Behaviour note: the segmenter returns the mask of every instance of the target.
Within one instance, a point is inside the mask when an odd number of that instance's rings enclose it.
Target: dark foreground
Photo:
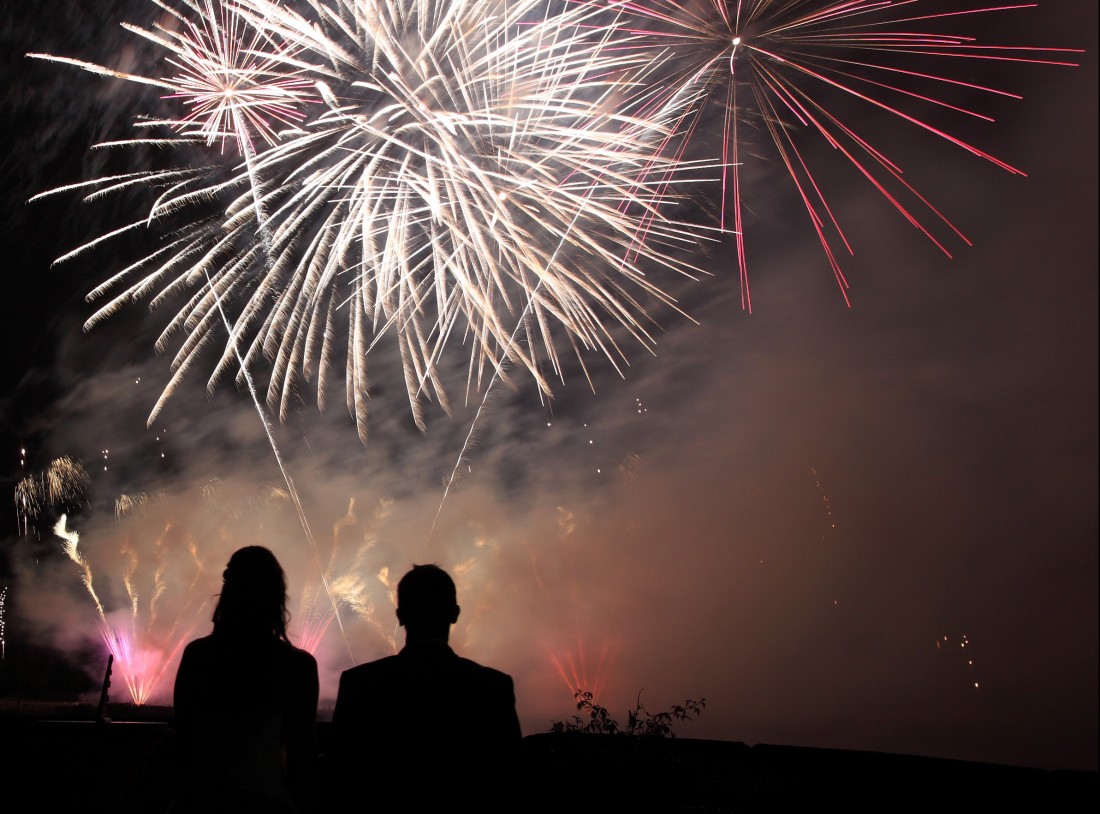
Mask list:
[[[494,778],[488,766],[484,782],[503,782],[515,789],[516,811],[595,812],[630,810],[706,813],[768,811],[795,806],[836,805],[848,811],[880,811],[926,804],[956,808],[963,804],[1031,806],[1060,811],[1093,811],[1100,802],[1096,772],[1053,771],[890,754],[677,738],[665,739],[546,733],[527,736],[523,741],[520,771],[513,778]],[[166,810],[171,787],[169,769],[173,740],[169,710],[149,710],[128,720],[95,721],[95,708],[73,707],[46,715],[21,712],[0,717],[0,766],[5,804],[19,801],[20,810],[124,814],[159,814]],[[319,724],[320,778],[325,781],[324,747],[328,724]],[[369,767],[364,767],[364,781],[370,784]]]

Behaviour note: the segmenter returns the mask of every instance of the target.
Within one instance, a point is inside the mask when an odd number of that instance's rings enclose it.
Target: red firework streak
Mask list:
[[[1024,172],[932,122],[932,113],[947,113],[993,122],[992,117],[972,108],[973,97],[1022,97],[968,76],[982,62],[1075,67],[1066,55],[1082,53],[1080,49],[984,44],[974,32],[958,33],[959,27],[981,28],[994,22],[991,18],[1036,7],[1035,3],[963,8],[954,0],[628,0],[573,0],[586,5],[602,5],[618,16],[622,51],[644,55],[644,67],[635,71],[634,115],[663,118],[673,124],[661,150],[684,156],[705,115],[717,105],[722,122],[720,228],[735,233],[743,308],[752,311],[745,246],[742,171],[746,129],[761,126],[795,186],[846,302],[848,285],[837,257],[839,248],[854,253],[808,161],[806,138],[818,137],[841,155],[908,221],[950,258],[950,251],[934,227],[970,244],[962,232],[903,176],[903,169],[841,116],[842,101],[855,100],[870,113],[894,117],[934,137],[942,139],[1015,175]]]

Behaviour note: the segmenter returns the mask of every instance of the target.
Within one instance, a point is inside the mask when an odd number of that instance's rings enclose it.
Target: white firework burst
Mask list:
[[[178,307],[156,345],[162,351],[182,335],[173,363],[174,375],[152,413],[151,421],[207,348],[222,346],[208,383],[266,368],[268,401],[284,417],[303,381],[315,385],[320,408],[343,350],[348,407],[366,441],[368,352],[385,336],[398,342],[412,414],[423,429],[423,399],[449,406],[438,363],[456,333],[469,348],[469,387],[513,364],[530,373],[544,393],[563,371],[562,348],[578,357],[594,349],[616,364],[625,357],[619,338],[624,332],[647,347],[653,344],[648,305],[672,300],[648,275],[659,269],[692,274],[686,258],[704,231],[665,217],[671,184],[687,166],[659,155],[674,117],[632,117],[619,112],[646,95],[653,58],[607,46],[620,33],[605,10],[569,5],[550,11],[542,0],[403,0],[399,2],[206,0],[163,9],[179,30],[135,31],[158,44],[177,73],[152,80],[65,59],[83,68],[168,89],[189,108],[177,118],[141,123],[178,131],[154,143],[180,148],[180,166],[89,181],[56,190],[92,189],[92,198],[140,185],[160,191],[145,217],[68,253],[67,259],[127,230],[150,228],[162,232],[162,245],[94,289],[89,298],[109,297],[88,328],[138,298]],[[238,164],[194,163],[196,141],[236,140],[246,160]]]

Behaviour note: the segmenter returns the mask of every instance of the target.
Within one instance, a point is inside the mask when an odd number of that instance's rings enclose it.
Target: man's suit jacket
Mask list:
[[[352,668],[342,673],[332,721],[327,761],[346,800],[348,796],[363,798],[352,790],[361,783],[368,785],[419,778],[438,785],[437,791],[453,790],[475,780],[480,784],[497,782],[496,773],[511,772],[522,735],[515,706],[513,681],[509,675],[456,655],[445,641],[408,644],[399,654]],[[421,784],[417,794],[430,791]]]

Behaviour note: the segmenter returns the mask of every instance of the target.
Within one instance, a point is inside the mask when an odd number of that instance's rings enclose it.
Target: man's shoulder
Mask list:
[[[391,673],[398,669],[400,665],[397,656],[388,656],[372,661],[363,663],[341,672],[341,682],[347,681],[352,682],[364,680]]]
[[[487,682],[499,683],[500,684],[506,683],[511,684],[513,680],[511,676],[504,672],[463,657],[456,657],[458,669],[462,670],[470,674],[478,677]]]
[[[427,673],[441,677],[448,676],[465,684],[506,688],[512,687],[513,681],[511,676],[501,671],[457,655],[448,649],[445,653],[437,653],[429,661],[405,654],[397,654],[361,664],[343,671],[340,678],[340,686],[351,687],[366,684],[376,684],[390,680],[399,680]]]

